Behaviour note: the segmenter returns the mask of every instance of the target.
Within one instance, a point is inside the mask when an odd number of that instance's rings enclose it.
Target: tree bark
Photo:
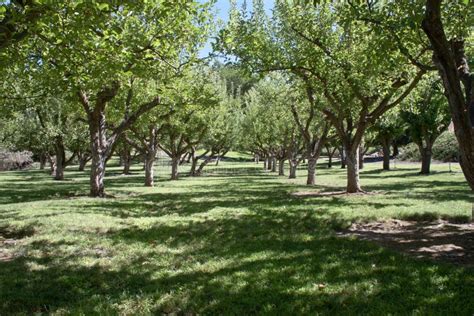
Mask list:
[[[89,128],[91,148],[91,155],[92,157],[91,162],[90,185],[90,195],[93,197],[105,197],[105,188],[104,183],[106,163],[108,154],[108,150],[110,150],[109,145],[106,139],[105,124],[105,115],[103,111],[97,110],[89,113]]]
[[[267,170],[268,158],[264,158],[263,169],[266,171]]]
[[[360,185],[359,170],[359,148],[357,145],[356,150],[346,149],[347,176],[347,193],[352,193],[363,192]]]
[[[155,156],[155,152],[151,153],[149,153],[146,158],[145,165],[145,186],[149,187],[153,187],[154,185],[154,166]]]
[[[431,44],[434,53],[433,60],[441,76],[450,108],[456,137],[459,143],[460,159],[460,164],[467,182],[473,191],[474,189],[474,82],[474,77],[470,72],[464,49],[464,40],[455,39],[448,42],[442,22],[441,13],[441,0],[426,0],[426,7],[425,16],[422,23],[422,27],[426,34]],[[464,93],[462,88],[461,83],[464,85]]]
[[[276,158],[274,157],[271,158],[272,164],[271,172],[276,172],[277,165],[276,164]]]
[[[298,163],[295,161],[289,160],[290,169],[289,174],[289,179],[294,179],[296,178],[296,174]]]
[[[422,144],[419,144],[419,148],[421,157],[421,164],[422,162],[420,174],[422,174],[426,175],[430,174],[430,169],[432,157],[432,148],[431,144],[427,144],[427,146],[422,146]]]
[[[171,180],[177,180],[179,175],[178,171],[179,163],[179,157],[172,157],[172,165],[171,176]]]
[[[55,138],[55,158],[56,160],[55,167],[56,165],[54,179],[57,180],[63,180],[64,178],[64,170],[66,161],[65,156],[65,150],[61,135]]]
[[[397,143],[396,142],[395,140],[393,143],[393,157],[397,157],[399,154],[399,147]]]
[[[54,156],[52,156],[48,155],[48,159],[50,164],[50,173],[53,177],[55,174],[56,164],[56,160]]]
[[[340,156],[341,168],[344,169],[346,168],[346,154],[344,148],[341,148],[340,151]]]
[[[120,156],[123,168],[122,173],[122,174],[127,175],[131,174],[130,173],[131,159],[131,155],[130,148],[127,147],[129,146],[125,146],[121,152],[121,156]]]
[[[82,171],[81,172],[85,170],[85,167],[88,161],[88,160],[81,157],[80,159],[79,157],[79,162],[78,171]]]
[[[359,146],[359,170],[362,170],[364,167],[364,150],[362,146]]]
[[[284,172],[285,159],[279,159],[279,171],[278,175],[280,176],[284,176],[285,175]]]
[[[40,170],[44,170],[45,168],[46,161],[46,157],[43,153],[39,155],[39,161],[40,165],[39,168]]]
[[[386,141],[382,141],[383,157],[383,170],[387,170],[386,171],[390,170],[390,144]]]
[[[307,180],[306,184],[309,185],[314,185],[315,183],[315,172],[317,160],[315,157],[308,157],[307,172]]]

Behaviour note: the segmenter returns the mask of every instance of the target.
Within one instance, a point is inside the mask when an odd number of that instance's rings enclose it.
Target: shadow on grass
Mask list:
[[[114,242],[117,246],[130,245],[149,250],[146,255],[129,257],[125,263],[110,269],[106,263],[88,265],[79,260],[91,260],[98,257],[113,260],[115,248],[111,246],[110,253],[85,251],[66,256],[61,254],[61,247],[68,246],[68,242],[36,243],[32,245],[43,254],[39,257],[25,255],[8,262],[0,262],[0,309],[6,313],[62,312],[69,313],[159,313],[244,314],[267,313],[273,314],[316,313],[332,314],[337,313],[365,314],[412,313],[471,314],[474,308],[471,298],[474,282],[472,275],[462,270],[423,261],[411,260],[363,241],[334,237],[329,233],[327,224],[339,220],[336,216],[327,217],[310,213],[267,212],[263,214],[249,215],[196,222],[161,224],[146,229],[131,227],[101,236]],[[165,254],[155,250],[155,246],[166,247],[171,250]]]
[[[66,240],[48,240],[49,236],[15,233],[15,227],[7,227],[10,234],[20,240],[15,257],[0,263],[0,309],[2,313],[125,314],[255,314],[259,313],[274,314],[473,314],[474,271],[421,260],[415,260],[377,246],[369,242],[334,236],[334,229],[344,228],[349,224],[342,214],[330,211],[341,206],[383,209],[388,203],[367,199],[350,199],[336,196],[317,198],[295,198],[288,193],[306,186],[282,183],[274,174],[263,173],[252,175],[235,175],[231,180],[213,176],[208,183],[205,178],[169,183],[160,179],[158,185],[174,186],[175,192],[157,192],[151,189],[123,198],[99,200],[81,199],[80,207],[61,208],[55,213],[42,212],[22,214],[20,208],[2,212],[3,219],[32,221],[42,219],[54,224],[52,216],[69,214],[112,217],[121,224],[101,232],[80,227],[70,231],[70,222],[55,228]],[[77,192],[87,192],[87,175],[83,173],[77,182],[40,181],[46,176],[33,174],[37,185],[25,189],[22,180],[0,185],[0,200],[10,203],[47,200],[53,198],[63,199]],[[429,188],[429,183],[382,183],[370,186],[370,190],[384,190],[396,194],[413,191],[413,198],[434,202],[450,199],[466,200],[469,192],[446,181],[435,181],[436,197],[431,196],[422,190]],[[132,187],[142,187],[142,175],[109,177],[106,186],[113,192],[125,192]],[[185,190],[179,186],[185,184],[191,187]],[[325,189],[315,185],[314,190]],[[13,175],[21,180],[22,175]]]

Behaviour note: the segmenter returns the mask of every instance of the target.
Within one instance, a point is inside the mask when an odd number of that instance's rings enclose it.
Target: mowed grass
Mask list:
[[[133,175],[121,176],[119,167],[109,166],[106,183],[108,199],[88,198],[88,175],[69,167],[64,181],[54,181],[44,171],[0,172],[0,236],[18,240],[3,247],[12,258],[0,262],[0,314],[136,314],[232,314],[236,315],[259,314],[457,314],[472,315],[474,311],[474,270],[411,257],[382,248],[370,242],[336,236],[336,231],[355,221],[367,221],[383,218],[448,218],[465,221],[471,214],[472,195],[457,165],[451,174],[446,165],[433,165],[434,175],[420,177],[417,165],[398,165],[395,171],[381,172],[381,163],[366,164],[361,176],[364,189],[376,193],[370,195],[311,197],[296,197],[291,194],[298,191],[335,191],[345,189],[345,171],[338,168],[326,169],[322,164],[317,171],[317,185],[309,189],[305,184],[305,169],[298,170],[298,179],[292,180],[261,170],[262,164],[223,161],[200,178],[183,177],[177,181],[169,181],[164,167],[158,174],[155,188],[143,188],[143,174],[139,165],[134,166]]]

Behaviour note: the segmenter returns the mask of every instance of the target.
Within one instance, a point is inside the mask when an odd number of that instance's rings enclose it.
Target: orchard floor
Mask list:
[[[367,222],[422,221],[465,222],[470,220],[473,198],[457,165],[450,173],[446,164],[433,165],[434,174],[427,176],[419,176],[416,164],[397,164],[397,170],[386,172],[380,170],[380,163],[366,164],[360,178],[367,195],[310,195],[298,196],[297,192],[334,192],[344,189],[345,173],[340,168],[326,169],[322,164],[317,171],[317,185],[312,188],[305,187],[305,169],[298,170],[298,178],[293,180],[260,170],[253,162],[223,162],[200,178],[181,177],[179,181],[170,181],[159,171],[155,188],[143,188],[143,174],[138,164],[130,176],[121,176],[119,167],[109,167],[105,186],[110,197],[103,199],[88,198],[88,174],[68,168],[65,181],[54,181],[44,171],[0,172],[0,315],[41,313],[57,315],[66,314],[233,314],[237,315],[258,314],[443,314],[472,315],[474,311],[474,269],[467,264],[459,265],[406,254],[388,245],[350,233],[350,227],[367,229]]]

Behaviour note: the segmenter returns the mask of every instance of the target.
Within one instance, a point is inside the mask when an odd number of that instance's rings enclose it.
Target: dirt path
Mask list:
[[[422,222],[398,220],[389,220],[377,222],[353,224],[349,229],[341,233],[342,236],[356,236],[361,239],[373,241],[382,246],[412,255],[421,258],[430,258],[447,262],[459,265],[474,267],[474,223],[464,224],[456,224],[441,220],[433,222]]]

